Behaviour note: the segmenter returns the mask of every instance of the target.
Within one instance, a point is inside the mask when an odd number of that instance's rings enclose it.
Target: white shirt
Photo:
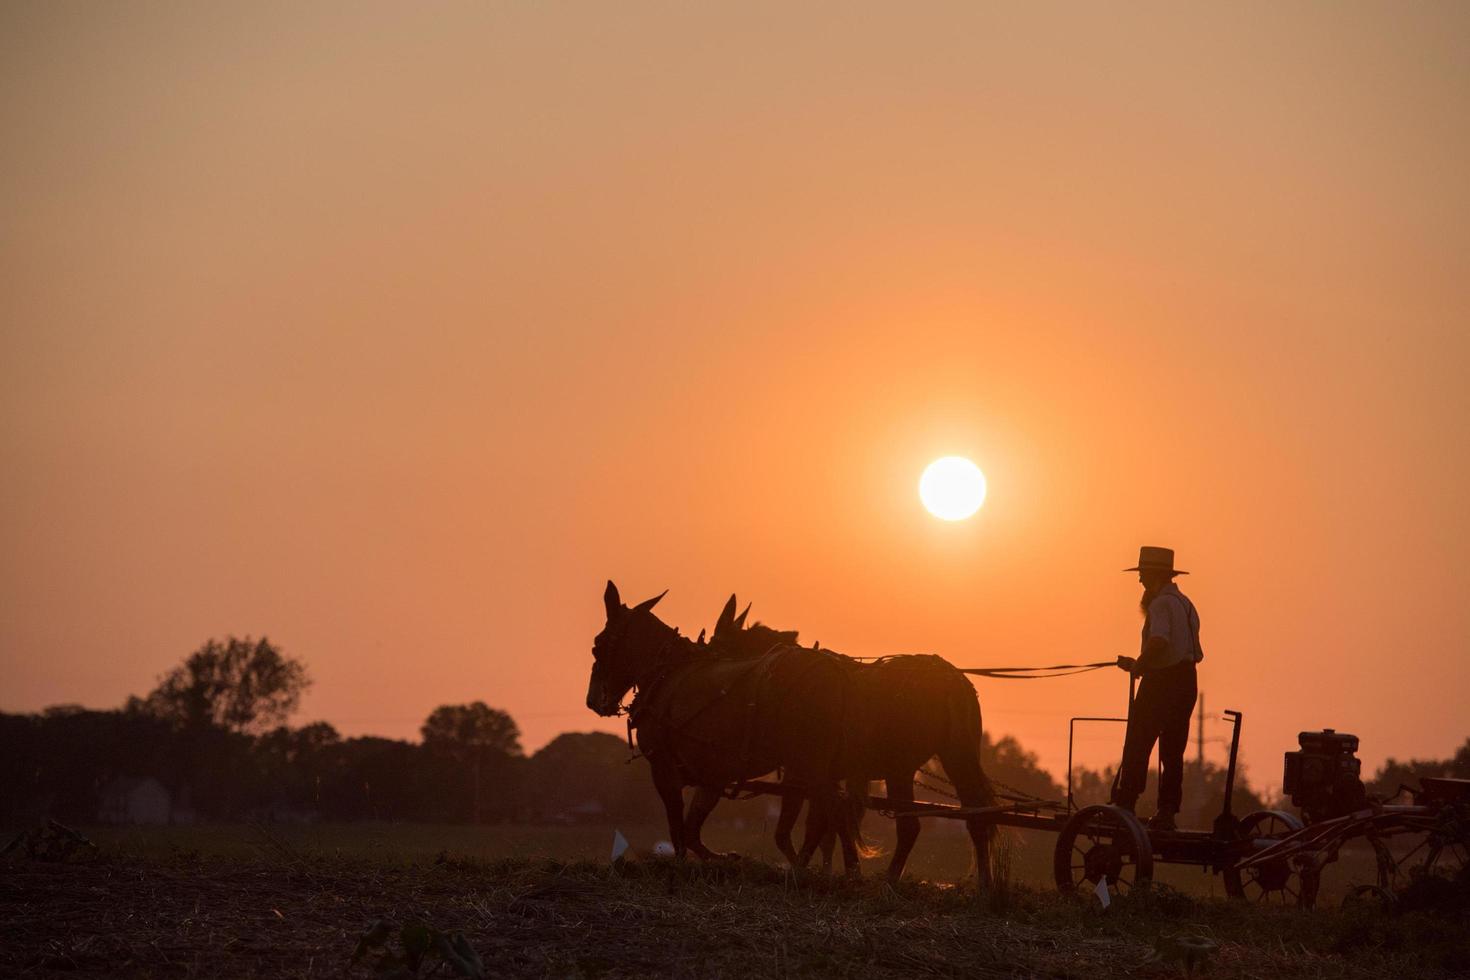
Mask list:
[[[1149,667],[1155,669],[1171,666],[1192,660],[1197,663],[1203,660],[1203,652],[1198,639],[1200,624],[1198,614],[1190,600],[1180,592],[1175,584],[1169,583],[1152,599],[1148,607],[1143,633],[1142,646],[1146,647],[1151,637],[1161,637],[1168,641],[1168,655]]]

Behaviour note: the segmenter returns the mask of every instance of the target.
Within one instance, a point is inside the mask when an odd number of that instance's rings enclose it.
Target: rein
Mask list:
[[[1052,678],[1084,673],[1118,665],[1116,660],[1084,664],[1071,664],[1042,667],[1025,667],[959,668],[961,673],[997,679],[1016,679],[1020,680]]]
[[[984,667],[956,668],[960,673],[997,679],[1013,679],[1017,680],[1046,679],[1084,673],[1117,665],[1117,660],[1081,664],[1068,664],[1026,667]],[[886,657],[852,658],[866,662],[880,662],[891,658]]]

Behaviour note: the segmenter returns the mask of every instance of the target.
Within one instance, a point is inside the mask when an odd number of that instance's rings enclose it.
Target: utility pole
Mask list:
[[[1204,744],[1205,696],[1201,690],[1198,700],[1197,731],[1196,741],[1197,745],[1197,764],[1199,768],[1201,780],[1203,779],[1204,769]]]
[[[1195,799],[1201,804],[1203,813],[1204,798],[1207,782],[1204,764],[1204,728],[1205,714],[1204,707],[1205,699],[1204,692],[1200,691],[1198,702],[1196,742],[1197,766],[1197,771],[1195,787]]]

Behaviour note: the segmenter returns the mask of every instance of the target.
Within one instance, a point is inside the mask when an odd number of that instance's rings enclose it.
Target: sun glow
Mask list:
[[[983,504],[987,489],[986,479],[982,471],[969,459],[957,456],[948,456],[934,461],[924,471],[919,482],[919,497],[930,514],[947,521],[959,521],[972,516]]]

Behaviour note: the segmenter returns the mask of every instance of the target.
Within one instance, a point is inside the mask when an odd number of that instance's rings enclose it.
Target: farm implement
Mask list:
[[[1002,680],[1040,679],[1133,665],[1128,659],[1028,667],[957,667],[935,655],[911,654],[859,659],[796,643],[797,633],[745,622],[732,594],[708,643],[688,639],[650,612],[662,595],[628,608],[611,581],[603,595],[609,622],[595,639],[586,705],[605,717],[627,714],[630,750],[647,758],[666,810],[675,856],[719,857],[700,841],[699,829],[721,797],[772,794],[784,797],[775,842],[793,866],[808,862],[824,827],[843,843],[844,866],[855,874],[859,860],[850,823],[843,820],[836,779],[885,778],[887,796],[861,794],[867,807],[897,819],[899,835],[887,873],[898,879],[919,831],[915,818],[961,819],[975,847],[979,881],[989,881],[989,830],[997,825],[1056,834],[1053,875],[1063,892],[1093,892],[1102,903],[1150,884],[1156,863],[1192,865],[1222,876],[1226,894],[1248,900],[1312,906],[1322,894],[1323,873],[1351,846],[1354,858],[1372,854],[1372,880],[1358,881],[1356,891],[1390,900],[1397,881],[1426,873],[1464,875],[1470,848],[1470,780],[1431,778],[1408,790],[1412,803],[1370,798],[1362,782],[1357,736],[1327,730],[1299,734],[1300,749],[1285,754],[1284,790],[1302,815],[1268,808],[1238,816],[1232,811],[1243,714],[1224,711],[1232,726],[1222,805],[1209,830],[1143,825],[1131,809],[1110,803],[1079,806],[1072,788],[1073,748],[1078,724],[1129,722],[1127,717],[1074,717],[1069,724],[1068,785],[1065,801],[1036,798],[986,779],[978,757],[982,733],[979,705],[965,675]],[[952,782],[954,804],[914,801],[911,789],[919,774]],[[790,834],[803,800],[811,804],[807,838],[798,854]],[[949,771],[943,776],[923,768],[934,757]],[[753,778],[771,771],[783,774],[781,783]],[[696,787],[686,813],[682,790]],[[1136,709],[1130,669],[1129,715]]]
[[[1252,838],[1253,851],[1234,864],[1233,872],[1241,881],[1297,893],[1301,906],[1312,906],[1317,899],[1324,871],[1337,860],[1341,849],[1359,840],[1371,847],[1375,866],[1375,881],[1356,883],[1349,896],[1391,899],[1394,884],[1421,874],[1463,874],[1470,856],[1470,780],[1426,777],[1419,788],[1402,787],[1399,795],[1408,792],[1411,804],[1384,804],[1368,801],[1349,812],[1318,818],[1310,807],[1304,807],[1310,822],[1272,827]],[[1303,733],[1303,741],[1320,733]]]
[[[1361,782],[1356,737],[1331,730],[1300,733],[1301,750],[1287,753],[1285,789],[1305,818],[1277,809],[1256,810],[1238,818],[1231,810],[1243,714],[1226,710],[1232,729],[1223,805],[1210,830],[1152,830],[1131,811],[1109,804],[1077,806],[1069,783],[1066,801],[1049,801],[1011,792],[997,794],[1003,802],[989,807],[967,807],[935,802],[907,802],[870,795],[866,807],[885,816],[955,819],[978,815],[999,826],[1055,833],[1054,878],[1060,891],[1095,895],[1105,902],[1149,886],[1156,864],[1194,865],[1221,875],[1227,895],[1248,901],[1312,907],[1317,903],[1324,875],[1346,846],[1364,845],[1373,852],[1373,881],[1354,882],[1347,895],[1392,900],[1393,885],[1421,873],[1463,873],[1470,855],[1470,779],[1424,778],[1421,788],[1402,787],[1412,798],[1410,805],[1370,801]],[[782,793],[780,782],[752,781],[743,788],[752,793]],[[1077,717],[1069,725],[1073,737],[1078,722],[1127,722],[1124,718]],[[942,781],[942,775],[925,769],[926,777]]]

